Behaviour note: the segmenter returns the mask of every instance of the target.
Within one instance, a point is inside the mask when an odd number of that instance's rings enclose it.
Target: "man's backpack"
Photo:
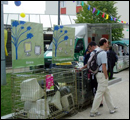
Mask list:
[[[99,66],[97,63],[97,55],[102,51],[104,50],[101,50],[97,52],[95,51],[97,50],[94,50],[92,55],[90,57],[87,63],[87,69],[93,73],[93,74],[97,74],[97,72],[99,71],[99,67],[102,65]]]

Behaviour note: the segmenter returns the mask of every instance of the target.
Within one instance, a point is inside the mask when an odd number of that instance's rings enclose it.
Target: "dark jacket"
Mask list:
[[[108,52],[107,50],[108,63],[109,64],[110,64],[112,68],[114,67],[116,62],[117,62],[118,58],[116,54],[113,50],[109,50]]]
[[[85,55],[84,61],[84,65],[87,64],[88,60],[90,56],[90,53],[89,53]]]

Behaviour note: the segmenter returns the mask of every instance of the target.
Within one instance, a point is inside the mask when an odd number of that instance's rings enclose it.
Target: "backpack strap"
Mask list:
[[[97,55],[101,52],[105,50],[101,50],[97,52]],[[99,64],[99,69],[100,67],[102,64],[102,62],[100,66]]]
[[[97,54],[103,51],[105,50],[101,50],[97,52]],[[95,49],[95,51],[96,51],[96,50]]]

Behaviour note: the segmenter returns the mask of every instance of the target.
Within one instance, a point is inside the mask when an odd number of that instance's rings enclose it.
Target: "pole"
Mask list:
[[[60,1],[58,1],[58,25],[60,25]]]
[[[5,85],[6,83],[6,72],[5,59],[5,54],[4,41],[4,29],[3,16],[3,4],[1,4],[1,85]]]

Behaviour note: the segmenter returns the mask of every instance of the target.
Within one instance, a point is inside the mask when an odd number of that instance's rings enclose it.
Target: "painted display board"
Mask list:
[[[43,36],[43,25],[39,23],[26,22],[24,21],[11,20],[11,34],[12,52],[12,67],[15,68],[19,68],[23,67],[32,66],[44,65],[44,58],[43,53],[44,55],[44,50],[43,45],[44,47]]]
[[[57,63],[70,62],[74,61],[74,53],[75,37],[75,28],[70,28],[68,27],[55,25],[54,27],[53,38],[53,46],[52,59],[52,63]]]

